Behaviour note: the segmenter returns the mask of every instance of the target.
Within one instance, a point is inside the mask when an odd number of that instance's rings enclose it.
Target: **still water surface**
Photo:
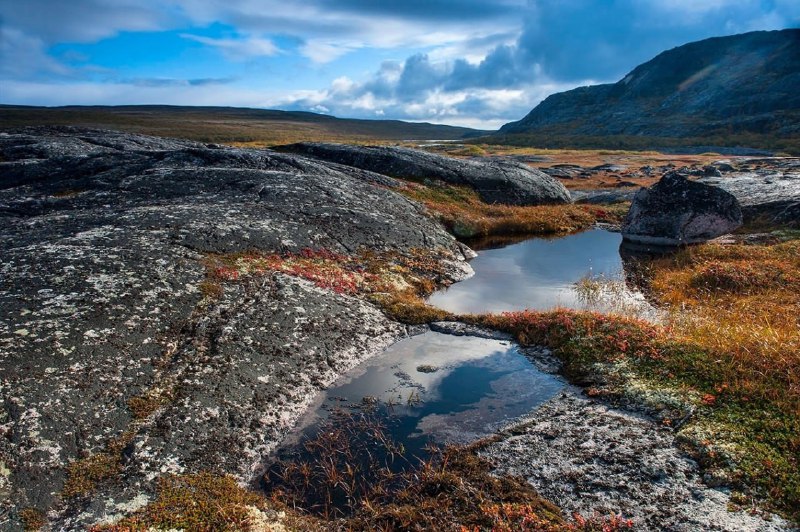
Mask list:
[[[578,297],[574,284],[586,275],[620,279],[623,266],[619,251],[622,239],[621,234],[598,229],[554,239],[532,239],[500,248],[479,251],[479,256],[470,262],[475,272],[474,276],[435,293],[428,299],[428,304],[456,313],[498,312],[528,309],[546,310],[558,306],[577,309],[584,309],[590,307]]]

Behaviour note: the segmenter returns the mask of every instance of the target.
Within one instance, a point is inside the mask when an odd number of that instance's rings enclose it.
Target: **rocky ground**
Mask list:
[[[318,288],[308,282],[278,274],[248,282],[229,284],[213,299],[204,292],[205,256],[254,249],[289,252],[312,248],[350,254],[360,248],[402,251],[420,247],[453,258],[449,276],[455,281],[468,273],[461,246],[412,202],[386,188],[388,177],[327,165],[296,156],[91,130],[38,128],[0,135],[0,218],[2,223],[0,277],[0,382],[2,397],[2,528],[19,529],[21,510],[31,509],[44,513],[55,528],[81,527],[142,505],[151,496],[154,479],[163,473],[208,470],[246,480],[256,475],[260,461],[292,424],[315,393],[340,374],[403,334],[403,328],[363,301]]]
[[[760,220],[767,223],[781,225],[796,225],[800,219],[800,158],[785,157],[763,158],[738,157],[714,161],[707,164],[697,163],[685,166],[677,166],[670,164],[637,168],[621,165],[602,165],[588,168],[572,165],[566,173],[560,167],[566,165],[555,165],[541,170],[557,177],[569,187],[573,200],[580,203],[609,203],[632,200],[639,187],[653,185],[655,175],[659,179],[665,172],[675,172],[702,183],[718,187],[732,194],[742,207],[745,222]],[[609,171],[609,166],[615,166],[614,172]],[[588,183],[585,188],[581,185],[581,181]]]
[[[542,495],[562,508],[588,515],[595,511],[606,514],[619,513],[634,520],[636,530],[661,530],[688,531],[701,530],[756,531],[785,530],[790,527],[786,521],[774,517],[768,520],[743,510],[729,511],[730,494],[727,490],[711,488],[704,482],[696,463],[679,450],[672,430],[658,425],[648,417],[612,408],[584,396],[577,389],[564,393],[542,406],[527,419],[507,430],[480,453],[497,465],[496,473],[524,477]]]

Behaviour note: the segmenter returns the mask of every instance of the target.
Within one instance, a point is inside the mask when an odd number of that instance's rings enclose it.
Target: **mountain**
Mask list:
[[[664,52],[636,68],[617,83],[582,87],[549,96],[520,121],[507,124],[500,129],[499,135],[540,137],[587,137],[597,139],[604,137],[651,137],[679,139],[748,139],[757,143],[774,139],[800,139],[800,28],[777,31],[760,31],[693,42]]]
[[[135,133],[182,138],[204,142],[282,144],[303,141],[421,140],[425,139],[456,140],[482,135],[488,132],[468,128],[424,123],[415,123],[392,120],[375,120],[343,119],[315,113],[228,107],[199,107],[156,105],[40,107],[0,105],[0,129],[36,125],[64,125],[114,129]]]

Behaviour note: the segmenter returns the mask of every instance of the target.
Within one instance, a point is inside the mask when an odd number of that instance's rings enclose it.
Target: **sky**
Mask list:
[[[800,0],[469,0],[109,0],[0,0],[0,103],[36,105],[95,105],[142,104],[213,105],[312,111],[341,117],[412,120],[491,129],[522,117],[549,94],[584,85],[617,81],[639,64],[672,47],[700,39],[751,31],[800,27]]]

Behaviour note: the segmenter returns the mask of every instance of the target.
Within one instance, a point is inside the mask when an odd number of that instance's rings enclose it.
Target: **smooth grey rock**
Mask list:
[[[646,244],[671,246],[702,242],[730,232],[742,225],[742,212],[738,202],[734,196],[718,188],[691,181],[678,172],[673,171],[665,174],[660,181],[651,187],[641,189],[635,195],[630,209],[622,225],[622,235],[625,240]]]
[[[789,158],[749,159],[739,162],[739,170],[727,173],[723,178],[701,178],[698,182],[715,186],[732,194],[740,202],[745,222],[759,220],[791,227],[800,227],[800,158]],[[742,168],[751,168],[743,171]]]
[[[491,203],[499,203],[515,205],[530,205],[570,203],[569,193],[561,183],[546,174],[524,164],[494,157],[471,159],[457,159],[414,149],[380,146],[358,146],[338,144],[310,143],[299,143],[278,147],[282,151],[305,155],[326,161],[345,165],[398,178],[414,180],[440,180],[450,184],[467,185],[475,189],[484,201]]]

